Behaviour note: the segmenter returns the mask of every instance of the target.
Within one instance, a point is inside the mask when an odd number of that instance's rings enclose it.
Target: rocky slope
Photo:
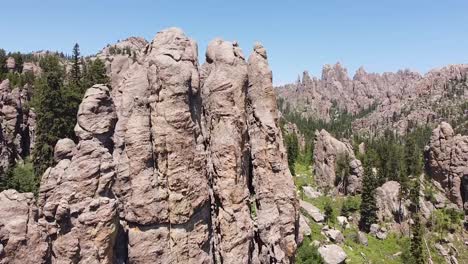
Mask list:
[[[352,79],[348,75],[348,71],[338,62],[335,66],[325,65],[322,71],[322,79],[312,78],[305,71],[303,77],[294,84],[277,87],[277,93],[285,102],[284,107],[288,104],[291,110],[298,112],[303,116],[326,120],[333,119],[335,111],[345,111],[355,115],[359,114],[363,116],[353,122],[353,131],[381,133],[388,128],[402,134],[415,125],[436,124],[444,120],[454,124],[462,129],[466,129],[467,118],[466,113],[467,109],[466,102],[468,98],[468,85],[467,81],[468,65],[451,65],[438,69],[434,69],[423,76],[405,69],[394,73],[385,73],[381,74],[367,73],[362,67],[358,69]]]
[[[297,245],[298,204],[282,141],[275,96],[265,49],[257,43],[250,57],[246,62],[238,44],[217,39],[210,43],[206,52],[206,64],[198,65],[197,44],[178,29],[172,28],[158,33],[151,43],[135,38],[130,38],[119,44],[125,52],[119,52],[107,46],[98,56],[106,62],[113,90],[98,84],[88,89],[80,106],[75,130],[79,143],[66,139],[59,141],[55,149],[56,166],[49,168],[43,176],[36,207],[30,195],[6,191],[0,194],[0,214],[25,219],[11,227],[10,217],[0,223],[1,263],[282,263],[292,263]],[[41,252],[25,259],[27,251]],[[25,208],[16,212],[15,207]]]

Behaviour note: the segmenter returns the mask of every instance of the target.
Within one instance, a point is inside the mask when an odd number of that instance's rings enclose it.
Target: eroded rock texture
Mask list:
[[[43,230],[37,223],[38,216],[38,212],[37,208],[34,204],[34,196],[30,193],[19,193],[14,190],[7,190],[0,193],[0,263],[5,264],[9,263],[13,264],[34,263],[46,263],[46,258],[48,254],[48,245],[46,241],[46,235]]]
[[[131,38],[115,45],[107,47],[97,56],[106,62],[113,90],[103,85],[96,85],[88,89],[80,106],[75,131],[80,141],[76,144],[68,139],[59,140],[55,148],[56,166],[49,168],[43,176],[38,199],[38,217],[33,222],[43,234],[40,241],[45,242],[44,260],[54,263],[291,263],[297,246],[298,206],[278,123],[278,111],[265,49],[257,44],[247,63],[238,44],[217,39],[211,42],[206,53],[206,64],[198,66],[197,45],[179,29],[171,28],[158,33],[151,43],[138,38]],[[14,254],[4,263],[17,263]],[[25,208],[34,208],[30,201]]]
[[[287,164],[287,159],[282,141],[281,131],[278,125],[278,113],[276,107],[276,99],[272,84],[272,74],[268,66],[266,50],[261,44],[256,44],[248,62],[248,76],[249,82],[247,95],[248,99],[248,131],[250,139],[251,157],[251,194],[255,195],[253,201],[257,209],[257,219],[256,223],[258,227],[255,237],[260,241],[255,242],[256,250],[254,256],[259,255],[259,263],[267,263],[272,259],[281,263],[285,263],[293,259],[296,247],[295,223],[298,217],[298,205],[293,191],[294,187]]]
[[[208,164],[208,176],[211,186],[213,207],[212,218],[213,229],[217,230],[214,240],[214,257],[221,262],[227,262],[248,263],[252,256],[251,246],[254,235],[253,223],[250,212],[248,181],[249,181],[249,161],[246,104],[246,92],[248,79],[247,64],[236,44],[217,39],[209,43],[206,53],[207,62],[202,67],[202,87],[203,111],[205,115],[205,128],[207,144]]]
[[[102,136],[112,133],[116,119],[115,112],[108,88],[101,85],[96,85],[87,90],[78,112],[78,121],[75,130],[81,141],[75,146],[71,140],[60,140],[55,148],[55,158],[58,163],[55,167],[49,168],[42,177],[38,201],[40,222],[48,234],[51,253],[50,258],[53,263],[114,263],[114,254],[113,249],[118,229],[117,204],[112,188],[116,176],[111,152],[103,143]]]
[[[326,131],[322,129],[320,132],[316,130],[314,149],[314,174],[316,178],[316,181],[321,188],[330,189],[332,190],[336,187],[339,192],[347,194],[355,193],[361,191],[363,168],[360,160],[356,159],[352,146],[348,143],[342,142],[335,138]],[[341,179],[337,179],[337,166],[338,158],[348,163],[349,171],[349,175],[342,175]]]
[[[443,121],[437,128],[433,130],[429,145],[426,154],[427,161],[426,163],[428,171],[431,177],[439,183],[445,191],[446,196],[454,203],[456,203],[461,209],[468,200],[468,136],[455,135],[451,125]]]

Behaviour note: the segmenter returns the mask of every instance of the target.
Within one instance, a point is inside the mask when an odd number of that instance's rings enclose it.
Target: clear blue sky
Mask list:
[[[242,0],[220,1],[177,1],[137,0],[129,1],[93,0],[27,0],[16,0],[0,2],[0,47],[10,51],[20,51],[24,52],[45,49],[69,52],[75,42],[79,42],[83,54],[95,53],[107,44],[131,36],[142,36],[149,40],[161,29],[172,26],[180,27],[199,43],[200,57],[204,60],[205,47],[210,40],[218,36],[228,40],[237,40],[248,55],[255,40],[261,41],[267,49],[274,74],[274,83],[279,84],[294,81],[299,73],[306,69],[314,75],[320,75],[323,64],[339,61],[347,67],[351,75],[361,65],[371,72],[395,71],[401,68],[408,68],[422,72],[447,64],[468,62],[468,0],[413,0],[321,1],[246,1]]]

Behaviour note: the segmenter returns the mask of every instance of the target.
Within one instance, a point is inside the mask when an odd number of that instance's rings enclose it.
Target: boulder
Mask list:
[[[84,140],[86,139],[97,138],[102,140],[109,139],[114,129],[117,118],[115,107],[111,97],[109,88],[104,85],[97,84],[87,90],[85,94],[82,102],[79,107],[77,117],[77,123],[75,127],[75,132],[79,138]],[[104,142],[105,144],[109,144],[109,142]]]
[[[382,230],[380,230],[375,234],[377,238],[381,240],[385,240],[386,239],[388,234],[386,234],[388,233]]]
[[[337,245],[333,244],[329,245],[326,245],[319,247],[318,251],[321,256],[326,264],[344,264],[347,257],[347,255],[342,248]]]
[[[344,228],[349,228],[349,224],[348,219],[344,216],[337,216],[337,220],[339,225]]]
[[[317,223],[325,221],[324,220],[324,216],[317,207],[307,202],[301,200],[300,203],[300,208]]]
[[[357,239],[359,243],[363,245],[368,246],[368,240],[366,234],[364,232],[358,231],[357,235]]]
[[[388,181],[381,186],[377,188],[375,193],[376,203],[378,209],[377,216],[380,222],[394,221],[405,220],[408,216],[408,212],[406,206],[405,201],[401,201],[401,205],[399,197],[400,184],[395,181]]]
[[[334,229],[329,229],[324,231],[325,236],[329,238],[332,242],[337,243],[343,243],[344,241],[344,237],[342,233],[338,230]]]
[[[370,230],[369,233],[371,234],[375,234],[373,235],[378,234],[376,233],[380,230],[380,226],[377,224],[373,224],[370,226]]]
[[[314,199],[319,197],[322,196],[322,193],[314,189],[313,187],[309,186],[303,186],[302,189],[305,196],[311,199]]]
[[[73,155],[75,151],[76,147],[76,145],[73,140],[66,138],[64,139],[60,139],[56,144],[54,150],[54,158],[56,162],[58,162],[63,159],[69,159],[74,156]]]
[[[321,243],[321,242],[317,240],[313,240],[311,243],[312,246],[317,248],[320,247]]]
[[[312,235],[311,234],[311,229],[307,218],[301,214],[300,213],[299,224],[299,235],[298,244],[301,244],[304,238],[304,237]]]

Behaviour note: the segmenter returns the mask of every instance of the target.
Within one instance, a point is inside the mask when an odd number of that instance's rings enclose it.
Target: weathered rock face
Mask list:
[[[61,139],[56,146],[54,155],[57,162],[56,166],[48,169],[42,177],[38,201],[40,221],[49,236],[51,254],[50,258],[53,263],[114,263],[115,255],[113,251],[118,228],[117,201],[112,191],[112,187],[116,175],[110,150],[106,148],[100,137],[104,134],[112,133],[116,119],[112,101],[108,88],[101,85],[95,85],[87,91],[78,111],[78,122],[75,130],[81,141],[75,146],[71,139]]]
[[[279,126],[278,113],[276,107],[276,98],[272,84],[272,74],[268,66],[266,51],[262,45],[257,43],[248,61],[248,77],[249,83],[247,92],[248,112],[248,131],[250,143],[250,154],[252,170],[250,177],[250,195],[254,197],[258,215],[256,223],[258,227],[257,234],[261,241],[256,241],[256,251],[254,255],[258,254],[260,263],[266,263],[272,260],[285,263],[293,259],[296,248],[295,223],[298,217],[298,206],[295,193],[290,191],[295,189],[287,163],[287,159]]]
[[[1,214],[0,221],[0,263],[4,264],[41,263],[46,263],[46,258],[48,255],[48,245],[46,241],[46,235],[43,230],[37,223],[38,211],[34,203],[34,196],[30,193],[19,193],[14,190],[7,190],[0,193],[0,210]]]
[[[411,218],[411,203],[410,199],[400,199],[401,196],[400,191],[400,184],[395,181],[389,181],[377,188],[375,193],[376,203],[378,209],[377,216],[380,223],[394,223],[398,225],[398,228],[405,228],[405,226]],[[420,178],[421,188],[419,195],[419,209],[424,221],[430,220],[433,212],[436,208],[441,209],[441,208],[456,207],[456,205],[448,203],[443,193],[433,186],[438,182],[424,182],[424,175],[422,174]],[[433,188],[430,192],[434,194],[432,198],[425,196],[425,188]]]
[[[437,128],[433,130],[429,145],[426,150],[426,161],[427,169],[431,177],[439,183],[445,191],[446,196],[454,203],[456,203],[461,209],[468,200],[468,136],[455,135],[451,125],[443,121]]]
[[[358,192],[361,190],[361,184],[363,172],[363,168],[361,162],[355,158],[354,152],[351,145],[340,141],[333,137],[326,131],[322,129],[319,133],[318,130],[315,135],[314,154],[314,176],[315,174],[317,184],[322,188],[329,189],[333,189],[337,186],[338,191],[343,193],[350,194]],[[348,180],[337,182],[336,179],[336,171],[337,161],[340,157],[344,160],[348,157],[347,161],[350,169],[350,175],[344,176]]]
[[[57,263],[291,263],[297,246],[298,234],[298,206],[278,123],[278,114],[266,52],[260,44],[256,45],[247,64],[237,44],[217,39],[209,44],[206,54],[206,63],[199,68],[197,54],[197,44],[178,29],[172,28],[158,33],[150,44],[135,38],[124,41],[131,55],[111,52],[110,46],[97,56],[107,63],[113,90],[101,85],[96,85],[88,89],[80,106],[75,131],[79,140],[78,145],[67,139],[60,140],[55,147],[56,166],[49,168],[43,176],[38,199],[38,222],[46,237],[46,261]]]
[[[248,77],[247,64],[235,44],[217,39],[211,42],[208,46],[206,54],[207,63],[201,68],[203,109],[205,113],[208,160],[209,179],[212,185],[214,206],[213,223],[214,227],[219,230],[220,236],[214,239],[215,257],[223,261],[230,262],[248,263],[251,254],[249,248],[254,236],[253,222],[250,215],[249,200],[249,167],[246,100],[246,93]]]
[[[16,160],[20,160],[28,155],[34,144],[34,138],[35,116],[28,106],[30,98],[29,87],[17,88],[11,89],[9,80],[5,80],[0,83],[0,177],[3,177],[8,169],[15,164]]]
[[[124,218],[130,225],[128,236],[129,244],[128,253],[130,262],[143,263],[149,262],[166,263],[207,263],[209,259],[209,210],[208,181],[206,176],[205,159],[199,119],[192,115],[196,110],[194,104],[189,104],[190,99],[197,100],[199,83],[197,68],[196,44],[176,28],[158,33],[148,49],[146,60],[147,65],[148,93],[149,97],[135,98],[135,105],[126,125],[124,154],[128,159],[128,172],[119,174],[118,178],[128,178],[127,188],[131,191],[122,195]],[[141,243],[144,241],[158,241],[154,244]]]

